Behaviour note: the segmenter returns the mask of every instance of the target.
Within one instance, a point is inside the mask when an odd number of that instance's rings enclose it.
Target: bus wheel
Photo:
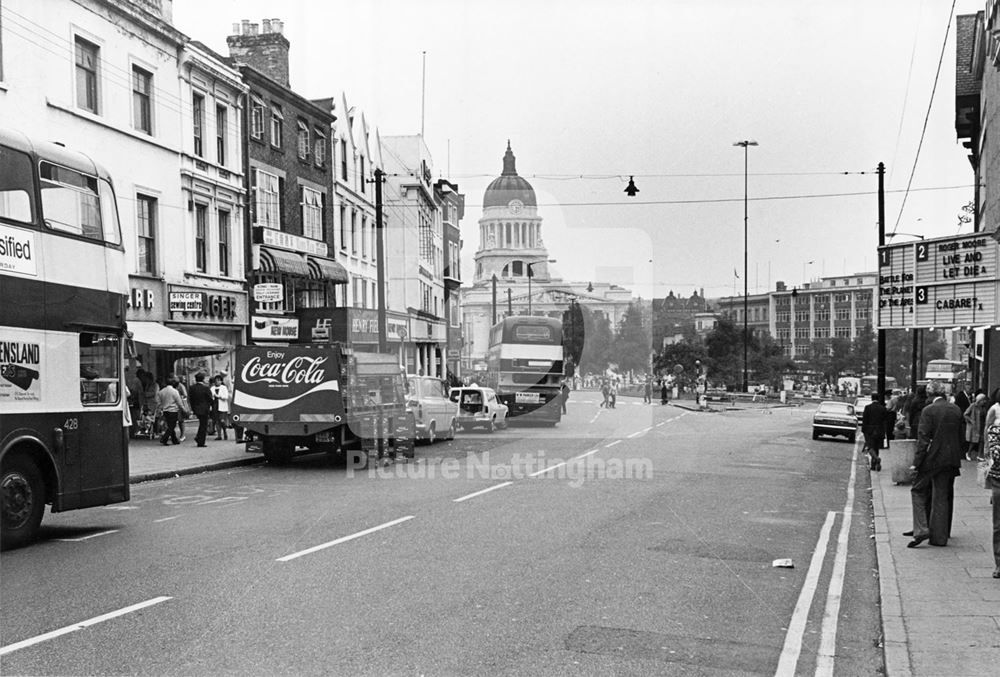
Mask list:
[[[293,459],[295,449],[294,444],[286,440],[276,439],[272,437],[264,437],[262,441],[262,449],[265,459],[270,463],[277,465],[284,465],[289,463]]]
[[[0,475],[0,489],[2,489],[2,531],[0,531],[0,544],[4,550],[24,545],[36,537],[44,513],[45,499],[45,491],[43,479],[36,465],[29,457],[14,454],[5,464]]]

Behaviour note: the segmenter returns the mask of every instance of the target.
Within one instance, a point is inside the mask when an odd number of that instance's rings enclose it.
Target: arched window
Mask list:
[[[505,278],[509,277],[509,263],[507,266],[506,264],[502,270],[501,277]]]
[[[523,276],[523,265],[522,261],[514,261],[512,264],[512,270],[513,276],[518,277]]]

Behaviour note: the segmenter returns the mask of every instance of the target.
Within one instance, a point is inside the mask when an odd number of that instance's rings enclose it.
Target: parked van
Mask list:
[[[459,405],[458,425],[463,429],[483,426],[489,434],[498,428],[506,428],[508,423],[508,407],[499,400],[494,390],[488,387],[469,386],[450,389],[450,399]]]

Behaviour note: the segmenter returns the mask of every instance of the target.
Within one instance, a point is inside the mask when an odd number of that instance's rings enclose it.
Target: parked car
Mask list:
[[[417,438],[432,443],[442,434],[448,440],[454,439],[457,430],[458,404],[449,398],[447,384],[443,380],[429,376],[407,375],[407,404],[414,416]]]
[[[861,425],[864,410],[866,406],[872,402],[871,398],[867,396],[855,398],[854,407],[855,413],[858,424]]]
[[[465,429],[476,427],[484,427],[489,434],[498,428],[507,428],[508,406],[499,401],[494,390],[486,387],[472,386],[454,388],[450,389],[450,399],[458,404],[459,408],[458,417],[458,424],[460,428]]]
[[[851,443],[855,442],[857,430],[857,421],[854,405],[845,402],[833,401],[823,401],[819,406],[813,416],[812,429],[812,439],[819,439],[820,435],[845,436]]]

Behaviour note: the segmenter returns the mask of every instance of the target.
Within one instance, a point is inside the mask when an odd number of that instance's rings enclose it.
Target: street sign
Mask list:
[[[283,285],[279,283],[258,283],[253,286],[253,298],[255,302],[273,303],[280,302],[283,297]]]
[[[879,272],[877,325],[880,329],[946,327],[994,324],[998,322],[997,291],[998,243],[986,234],[978,234],[930,239],[878,247]]]

